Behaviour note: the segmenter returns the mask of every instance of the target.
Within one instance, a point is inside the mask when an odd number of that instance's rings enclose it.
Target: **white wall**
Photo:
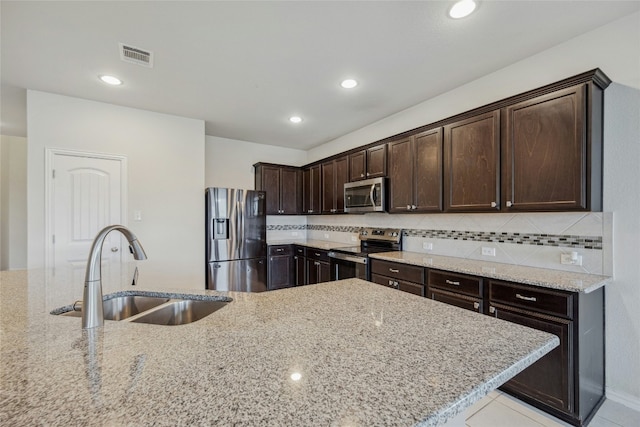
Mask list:
[[[640,410],[640,312],[637,308],[640,298],[640,272],[638,261],[639,230],[638,217],[640,210],[637,167],[640,156],[638,150],[639,133],[638,92],[622,86],[640,88],[640,12],[580,36],[385,119],[311,150],[306,161],[310,162],[429,123],[595,68],[601,68],[616,84],[605,92],[606,111],[604,149],[605,162],[604,177],[605,211],[613,211],[614,223],[613,233],[615,280],[607,289],[606,325],[607,335],[607,396]]]
[[[459,113],[584,72],[596,68],[601,68],[613,81],[633,87],[640,88],[639,56],[640,48],[640,11],[571,40],[457,88],[453,90],[310,150],[307,159],[307,163],[344,151],[449,117]]]
[[[196,120],[30,90],[27,94],[28,142],[28,268],[38,268],[44,266],[44,226],[45,222],[44,193],[45,148],[61,148],[122,155],[128,158],[128,225],[141,240],[149,259],[139,263],[141,284],[163,287],[204,288],[204,244],[203,240],[204,206],[203,188],[204,180],[204,121]],[[132,214],[133,210],[141,210],[143,221],[134,222]]]
[[[640,158],[640,90],[613,83],[606,91],[605,106],[604,209],[614,212],[613,262],[615,283],[607,288],[606,296],[607,332],[607,356],[608,392],[609,396],[629,405],[635,405],[640,411],[640,311],[638,307],[640,300],[640,179],[638,172],[638,162]]]
[[[0,270],[23,269],[27,267],[27,204],[26,199],[27,177],[26,159],[27,155],[27,142],[26,138],[2,135],[0,139],[1,162],[0,185],[1,202],[0,207]]]
[[[300,166],[306,162],[307,151],[274,146],[210,136],[206,136],[205,145],[205,187],[222,187],[254,189],[254,172],[253,163],[264,162]]]

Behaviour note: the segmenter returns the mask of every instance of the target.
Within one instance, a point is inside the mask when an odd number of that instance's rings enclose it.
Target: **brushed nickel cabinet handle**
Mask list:
[[[389,268],[389,271],[393,273],[399,273],[399,271],[400,270],[396,269]]]
[[[515,295],[517,299],[520,299],[525,301],[536,302],[537,300],[537,298],[536,297],[532,297],[524,296],[518,293]]]
[[[481,305],[477,302],[474,302],[473,307],[474,305],[474,309],[478,310],[480,306]]]
[[[515,204],[513,202],[509,201],[507,201],[506,204],[507,207],[511,207]]]
[[[491,202],[491,204],[490,204],[492,208],[493,208],[497,207],[497,203],[495,202]]]
[[[460,282],[458,281],[452,281],[447,279],[446,281],[445,279],[445,283],[452,285],[459,286],[460,286]]]
[[[489,311],[491,314],[495,314],[495,307],[491,306],[489,307]]]

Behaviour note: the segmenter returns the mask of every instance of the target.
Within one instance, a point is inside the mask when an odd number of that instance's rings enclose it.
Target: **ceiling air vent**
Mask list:
[[[133,46],[120,43],[120,55],[122,60],[126,62],[132,63],[150,68],[154,67],[153,66],[153,52],[144,50]]]

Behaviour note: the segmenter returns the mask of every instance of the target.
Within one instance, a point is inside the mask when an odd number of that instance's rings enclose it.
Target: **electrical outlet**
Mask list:
[[[294,231],[291,233],[293,237],[299,236],[298,235],[299,233],[295,231]]]
[[[328,233],[324,233],[324,237],[325,239],[329,239],[329,234]]]
[[[570,253],[562,253],[561,256],[561,264],[568,265],[572,265],[581,266],[582,264],[582,256],[578,254],[576,253],[578,252],[574,252]]]
[[[433,250],[433,244],[430,242],[423,242],[423,249],[426,250]]]
[[[142,212],[139,210],[134,210],[134,221],[142,221]]]
[[[482,255],[485,256],[496,256],[496,249],[492,247],[482,247]]]
[[[351,241],[353,242],[357,242],[358,238],[355,236],[351,236]]]

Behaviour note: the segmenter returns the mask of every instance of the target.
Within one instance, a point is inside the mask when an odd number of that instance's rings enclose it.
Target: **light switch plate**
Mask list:
[[[426,250],[433,250],[433,244],[430,242],[423,242],[423,249]]]

